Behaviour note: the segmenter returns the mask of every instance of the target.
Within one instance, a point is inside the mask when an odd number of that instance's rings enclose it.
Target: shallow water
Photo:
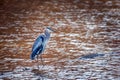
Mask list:
[[[114,80],[119,80],[120,76],[120,18],[119,20],[120,13],[120,1],[118,0],[110,1],[112,0],[97,0],[93,1],[85,0],[84,1],[76,0],[71,1],[71,0],[62,1],[58,0],[51,1],[47,0],[46,1],[42,0],[43,1],[35,0],[36,1],[28,0],[30,1],[24,0],[19,1],[15,0],[12,1],[8,0],[4,0],[0,2],[0,60],[0,79],[7,80],[9,79],[14,80],[24,79],[28,80],[32,79],[33,80],[41,79],[39,80],[88,80],[86,79],[95,80],[107,80],[105,79]],[[31,49],[35,39],[39,34],[43,33],[46,26],[50,26],[56,31],[51,34],[51,38],[47,46],[45,51],[42,56],[45,66],[43,67],[40,59],[37,65],[36,61],[29,60],[29,57],[31,53]],[[100,54],[104,54],[104,56],[98,56],[94,58],[82,59],[80,58],[85,55],[96,54],[96,53]],[[39,63],[39,71],[37,66]]]

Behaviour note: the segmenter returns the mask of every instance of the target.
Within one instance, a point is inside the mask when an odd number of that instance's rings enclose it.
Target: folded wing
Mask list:
[[[40,35],[35,41],[32,48],[32,52],[30,57],[33,61],[37,55],[41,53],[42,53],[43,47],[44,35]]]

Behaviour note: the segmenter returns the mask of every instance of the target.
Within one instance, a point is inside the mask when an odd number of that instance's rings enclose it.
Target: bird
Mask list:
[[[44,32],[45,33],[40,34],[36,39],[32,47],[32,51],[30,57],[31,60],[35,60],[37,57],[37,61],[38,63],[38,58],[40,54],[41,56],[40,55],[42,63],[43,64],[42,57],[42,53],[43,53],[50,38],[51,32],[53,32],[53,29],[49,27],[47,27]],[[43,65],[43,66],[44,66],[45,65]],[[39,69],[39,66],[38,67]]]

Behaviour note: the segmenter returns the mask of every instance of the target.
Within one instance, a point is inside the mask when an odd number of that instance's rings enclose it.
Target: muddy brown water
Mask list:
[[[95,80],[107,80],[105,79],[114,80],[119,80],[120,78],[120,21],[120,0],[111,1],[113,0],[94,0],[96,1],[88,0],[83,1],[79,0],[67,0],[63,1],[59,0],[28,0],[30,1],[24,0],[2,0],[0,3],[0,79],[7,80],[7,79],[16,80],[31,80],[29,79],[36,80],[38,79],[43,80],[88,80],[86,79]],[[43,68],[39,59],[40,70],[37,69],[37,65],[36,61],[30,60],[31,49],[35,39],[39,35],[44,32],[44,29],[48,26],[52,27],[56,31],[51,34],[51,38],[48,43],[45,52],[42,54],[45,66]],[[85,59],[81,60],[80,57],[84,55],[91,54],[94,53],[101,53],[106,55],[102,57],[98,57],[94,59]]]

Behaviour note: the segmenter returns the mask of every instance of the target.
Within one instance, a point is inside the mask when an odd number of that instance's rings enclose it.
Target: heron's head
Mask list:
[[[54,30],[52,28],[48,27],[47,26],[47,31],[50,32],[54,32]]]

